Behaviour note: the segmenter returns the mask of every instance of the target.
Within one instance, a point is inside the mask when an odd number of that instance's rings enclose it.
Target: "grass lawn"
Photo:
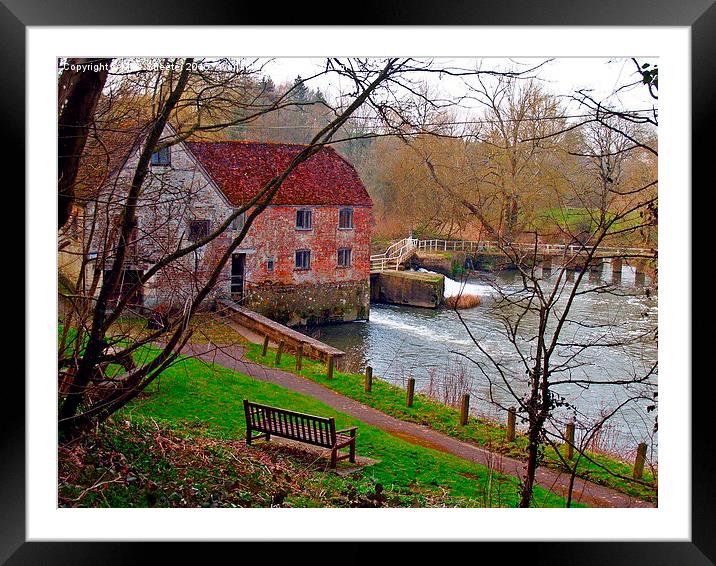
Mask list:
[[[333,380],[326,379],[324,364],[304,358],[302,371],[298,373],[331,389],[399,419],[424,425],[454,437],[483,446],[501,454],[518,458],[525,458],[526,439],[519,433],[514,444],[506,441],[506,429],[496,422],[472,417],[466,426],[458,426],[458,410],[445,405],[419,393],[415,395],[413,408],[405,407],[405,390],[374,377],[372,390],[369,394],[364,391],[363,376],[337,371]],[[645,470],[644,479],[649,485],[644,485],[630,480],[631,465],[604,454],[588,453],[593,462],[582,459],[578,471],[579,475],[596,483],[610,487],[647,501],[656,502],[657,494],[654,477],[650,470]],[[246,357],[253,361],[274,367],[275,352],[272,348],[266,358],[261,356],[261,346],[248,343],[216,315],[202,315],[196,319],[197,331],[191,339],[195,342],[212,342],[223,346],[241,343],[246,349]],[[543,465],[560,469],[564,467],[553,448],[545,447]],[[143,321],[129,319],[121,322],[122,333],[142,334]],[[279,368],[295,373],[295,358],[284,351]],[[160,402],[174,406],[176,402],[175,395],[162,400],[161,396],[150,400],[155,407]],[[240,403],[242,397],[237,400],[234,424],[243,428]],[[174,366],[162,377],[161,390],[163,391],[169,376],[177,375],[178,368]],[[186,375],[181,393],[192,398],[193,394],[186,392]],[[169,419],[170,426],[176,426],[181,418]],[[206,417],[210,423],[218,416],[213,412]],[[143,400],[134,404],[136,408],[149,401]],[[261,402],[259,398],[247,395],[252,401]],[[343,428],[343,421],[337,419],[338,428]],[[187,364],[200,363],[188,359]],[[333,414],[327,407],[327,412],[318,414]],[[244,429],[240,427],[238,434],[242,434]],[[256,387],[264,386],[257,382]]]
[[[591,209],[580,207],[557,207],[544,209],[537,214],[530,223],[530,228],[541,233],[552,233],[556,230],[566,230],[572,233],[577,233],[582,230],[593,231],[598,223],[600,212],[596,209]],[[614,223],[610,230],[613,232],[633,230],[644,222],[639,211],[632,211],[623,218]],[[614,213],[607,212],[607,220],[614,218]],[[636,245],[640,242],[624,241],[624,244]],[[619,242],[611,241],[607,245],[615,245]],[[624,238],[616,238],[619,240]]]
[[[278,367],[301,375],[344,395],[399,419],[424,425],[454,437],[480,445],[502,454],[517,458],[526,458],[526,437],[518,435],[516,441],[511,443],[506,441],[506,429],[496,422],[471,417],[466,426],[459,426],[459,411],[434,400],[425,395],[416,393],[412,408],[405,407],[406,392],[401,388],[374,377],[371,393],[364,390],[364,376],[336,371],[333,380],[327,380],[325,364],[305,359],[301,372],[295,372],[295,358],[285,352]],[[631,465],[602,454],[587,453],[594,462],[582,459],[578,468],[578,475],[599,484],[608,486],[647,501],[656,502],[656,487],[631,481]],[[275,355],[273,351],[264,358],[261,354],[262,345],[246,344],[246,358],[262,364],[274,366]],[[553,447],[545,447],[543,465],[561,469],[563,465]],[[645,470],[644,481],[654,483],[651,471]],[[625,476],[626,480],[616,476]]]
[[[150,418],[160,427],[167,427],[180,436],[228,442],[244,441],[245,433],[242,399],[247,398],[253,401],[318,415],[335,417],[338,429],[358,425],[357,455],[381,461],[343,479],[331,471],[315,472],[312,481],[344,484],[341,489],[360,494],[374,493],[378,484],[393,504],[413,506],[516,506],[518,499],[518,480],[514,478],[435,450],[411,444],[389,434],[336,411],[313,399],[271,384],[264,383],[225,368],[211,367],[198,360],[184,359],[165,372],[157,385],[122,411],[116,418],[134,423],[146,423]],[[564,507],[564,499],[536,487],[534,505],[541,507]],[[258,443],[249,449],[257,454],[274,449],[271,443]],[[311,503],[289,495],[284,499],[287,505],[302,505]]]

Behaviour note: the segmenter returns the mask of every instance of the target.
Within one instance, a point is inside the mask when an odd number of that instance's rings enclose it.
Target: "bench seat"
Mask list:
[[[247,431],[246,442],[250,446],[253,440],[262,439],[269,440],[272,435],[329,449],[331,453],[331,468],[336,468],[336,462],[347,458],[351,462],[355,462],[355,447],[357,426],[342,430],[335,430],[335,420],[331,417],[323,417],[306,414],[275,407],[253,403],[245,399],[244,404]],[[349,453],[345,454],[339,451],[344,448],[349,448]]]

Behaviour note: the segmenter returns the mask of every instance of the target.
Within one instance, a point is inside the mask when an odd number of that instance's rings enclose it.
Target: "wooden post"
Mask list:
[[[571,460],[574,455],[574,445],[575,423],[571,422],[566,425],[565,438],[567,445],[567,459]]]
[[[647,448],[647,444],[642,442],[638,445],[637,452],[634,465],[633,474],[634,479],[641,479],[643,475],[644,468],[646,460]]]
[[[280,340],[278,346],[276,353],[275,361],[275,365],[279,365],[281,360],[281,356],[285,345],[284,340]]]
[[[466,393],[462,395],[461,402],[460,425],[464,426],[468,423],[469,404],[470,396]]]
[[[511,407],[508,409],[507,430],[507,442],[514,442],[516,434],[516,411],[515,407]]]
[[[407,392],[406,407],[412,407],[413,403],[415,383],[415,378],[408,378],[407,387]]]
[[[334,359],[333,354],[328,354],[327,363],[327,378],[329,379],[333,379],[334,365]]]
[[[267,354],[267,353],[269,342],[269,336],[265,334],[263,344],[262,355],[264,358]]]
[[[300,371],[302,368],[303,346],[303,342],[299,343],[296,350],[295,367],[296,371]]]
[[[367,366],[365,372],[365,392],[371,392],[372,390],[372,368],[371,366]]]

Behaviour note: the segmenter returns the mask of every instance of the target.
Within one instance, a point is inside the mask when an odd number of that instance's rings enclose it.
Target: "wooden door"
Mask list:
[[[246,254],[244,253],[232,254],[230,289],[233,299],[239,301],[243,300],[244,290],[245,270]]]

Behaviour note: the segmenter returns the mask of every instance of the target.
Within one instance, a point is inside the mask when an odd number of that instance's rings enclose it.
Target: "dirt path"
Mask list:
[[[238,371],[262,381],[269,382],[312,397],[339,411],[385,431],[411,443],[442,451],[485,466],[489,465],[507,474],[519,477],[524,473],[525,462],[497,454],[420,425],[399,420],[333,391],[317,383],[291,373],[268,367],[243,359],[244,349],[240,346],[219,347],[207,344],[196,344],[186,346],[183,353]],[[594,507],[653,507],[654,505],[614,490],[577,478],[574,487],[573,500]],[[569,475],[544,467],[537,469],[536,481],[539,485],[557,494],[566,495],[569,481]]]

